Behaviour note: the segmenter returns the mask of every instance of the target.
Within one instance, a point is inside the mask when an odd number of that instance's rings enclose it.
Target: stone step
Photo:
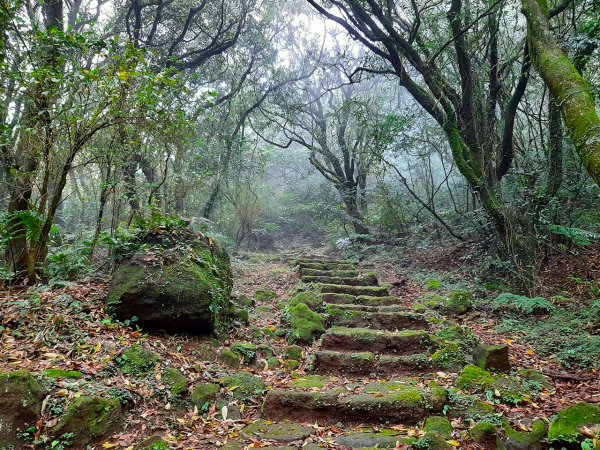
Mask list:
[[[365,351],[383,354],[406,355],[422,353],[430,347],[431,341],[430,334],[423,330],[406,330],[394,332],[364,328],[332,327],[326,331],[322,338],[322,348],[326,350],[345,351],[343,350],[359,352]]]
[[[300,269],[299,273],[301,277],[308,276],[321,276],[342,277],[346,278],[357,277],[359,276],[359,270],[328,270],[308,269]]]
[[[327,270],[355,270],[359,264],[357,262],[341,261],[297,261],[296,265],[297,265],[300,270],[304,269]]]
[[[334,304],[344,304],[348,305],[352,304],[366,306],[373,306],[377,307],[386,306],[395,306],[399,305],[399,299],[395,296],[383,296],[361,295],[354,295],[339,293],[323,293],[322,296],[324,302]]]
[[[391,423],[396,424],[400,423],[414,424],[422,420],[426,412],[426,392],[407,384],[397,386],[392,390],[374,390],[369,392],[349,393],[341,389],[335,389],[320,392],[276,389],[268,392],[262,406],[262,417],[269,420],[285,420],[325,424],[346,423],[380,424]]]
[[[435,371],[435,365],[432,363],[428,354],[424,353],[397,356],[393,355],[380,355],[370,352],[356,352],[358,353],[322,350],[315,353],[314,369],[317,373],[326,375],[347,376],[370,376],[374,375],[379,376],[411,376],[419,374],[429,373]]]
[[[372,286],[352,286],[333,284],[323,284],[315,283],[311,285],[314,290],[323,294],[327,293],[346,294],[354,296],[369,296],[382,297],[389,296],[390,294],[391,285]]]
[[[328,322],[330,326],[350,327],[392,331],[396,330],[415,329],[423,330],[429,328],[428,324],[423,315],[409,312],[389,312],[371,311],[351,310],[340,308],[336,305],[326,307],[326,311],[328,315]]]
[[[308,283],[314,283],[335,285],[354,286],[376,286],[378,282],[377,278],[373,275],[374,276],[354,277],[343,277],[321,276],[302,276],[301,278],[303,282]]]
[[[396,305],[386,305],[376,306],[357,304],[333,303],[325,303],[325,308],[331,308],[338,309],[344,311],[357,311],[379,313],[402,313],[411,312],[412,310],[406,306]],[[378,300],[386,298],[384,297],[373,297]],[[327,294],[330,295],[338,295],[336,294]]]

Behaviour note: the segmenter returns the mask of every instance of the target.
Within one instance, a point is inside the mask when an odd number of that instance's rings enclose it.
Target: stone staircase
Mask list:
[[[318,348],[311,356],[315,374],[291,381],[289,388],[272,390],[267,393],[262,409],[263,417],[270,420],[286,420],[326,424],[338,423],[371,425],[386,424],[414,424],[420,422],[428,412],[440,413],[445,401],[445,391],[433,384],[428,386],[407,377],[430,373],[434,370],[430,357],[433,347],[428,324],[422,315],[412,312],[401,304],[398,298],[390,293],[391,285],[380,285],[374,274],[361,275],[356,261],[344,261],[303,259],[296,262],[301,280],[322,295],[328,328],[321,340]]]

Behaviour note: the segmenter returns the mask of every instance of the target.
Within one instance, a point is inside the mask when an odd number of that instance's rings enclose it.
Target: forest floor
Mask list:
[[[258,298],[250,313],[249,324],[233,330],[226,339],[150,334],[111,320],[102,309],[108,283],[101,277],[80,282],[0,292],[0,373],[25,369],[37,375],[48,369],[77,370],[84,376],[76,379],[45,379],[50,395],[46,401],[43,417],[35,432],[35,441],[42,443],[74,397],[81,395],[117,396],[126,407],[126,426],[124,430],[99,442],[93,449],[135,449],[148,436],[162,437],[175,449],[293,447],[307,444],[327,448],[346,448],[336,438],[353,430],[340,423],[321,427],[312,416],[303,421],[310,431],[304,431],[297,442],[265,438],[261,432],[246,433],[243,429],[259,420],[264,391],[243,394],[235,383],[223,381],[233,373],[249,373],[261,379],[270,390],[289,387],[292,381],[309,377],[310,355],[316,351],[316,345],[303,347],[298,368],[286,363],[285,355],[289,344],[279,331],[282,327],[283,302],[290,298],[299,280],[288,256],[245,253],[234,257],[235,296]],[[523,333],[498,332],[503,317],[491,312],[487,299],[465,314],[451,317],[452,321],[468,327],[483,341],[490,344],[509,344],[512,370],[535,369],[547,374],[552,386],[513,406],[483,394],[482,399],[509,420],[514,429],[528,430],[535,419],[549,419],[560,409],[580,401],[600,404],[600,380],[598,368],[577,366],[583,359],[565,359],[549,353],[545,346]],[[463,246],[442,249],[425,249],[402,253],[390,249],[361,257],[378,276],[380,283],[390,283],[403,306],[410,308],[423,296],[455,287],[475,286],[478,282],[473,275],[474,258]],[[599,248],[592,248],[575,258],[558,259],[543,274],[548,297],[555,296],[558,301],[592,303],[598,296],[600,267]],[[209,402],[202,408],[174,399],[162,377],[165,367],[175,367],[185,376],[191,389],[202,382],[221,384],[221,402]],[[280,367],[268,368],[262,359],[236,369],[222,363],[218,353],[237,342],[269,345],[279,360]],[[140,342],[160,356],[160,362],[150,373],[143,375],[124,374],[120,369],[123,351]],[[470,424],[454,418],[451,446],[463,448],[484,448],[470,441],[467,432]],[[394,377],[373,379],[349,376],[328,377],[328,382],[361,392],[356,383],[390,381]],[[393,424],[390,428],[400,437],[423,436],[423,421],[408,425]],[[446,387],[452,386],[457,374],[440,371],[428,374],[428,379]],[[571,350],[590,354],[593,362],[595,347],[587,351],[579,341]],[[35,448],[62,449],[55,439]],[[324,254],[321,249],[302,249],[299,253]],[[588,332],[597,346],[598,329]],[[491,291],[479,296],[495,296],[497,287],[489,286]],[[276,293],[268,298],[256,293],[266,290]],[[358,422],[353,429],[365,429]]]

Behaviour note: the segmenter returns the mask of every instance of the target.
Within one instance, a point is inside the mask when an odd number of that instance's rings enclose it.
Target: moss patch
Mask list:
[[[305,291],[299,293],[292,298],[289,302],[289,307],[294,307],[300,303],[304,303],[311,309],[315,311],[319,310],[323,304],[323,299],[321,295],[315,292],[311,291]]]
[[[234,343],[229,346],[231,351],[242,359],[244,363],[249,364],[255,361],[257,353],[257,346],[253,344],[249,343]]]
[[[435,352],[431,357],[432,362],[436,364],[440,369],[452,371],[457,371],[464,367],[466,363],[465,353],[458,344],[451,342]]]
[[[203,384],[196,385],[191,395],[191,402],[195,405],[200,409],[204,409],[205,405],[213,402],[216,400],[220,390],[220,385],[215,383],[201,383]]]
[[[261,302],[267,302],[267,301],[276,299],[278,297],[277,293],[271,290],[265,289],[260,289],[255,292],[254,297],[255,300]]]
[[[234,397],[240,399],[247,399],[258,395],[262,395],[266,390],[266,385],[262,379],[246,372],[224,377],[222,380],[223,385],[229,389],[233,394]]]
[[[304,343],[308,344],[319,337],[325,332],[324,323],[324,319],[318,314],[314,312],[304,303],[300,303],[289,309],[289,314],[290,330],[288,334],[288,340],[293,343]]]
[[[445,300],[443,305],[443,309],[447,311],[452,313],[463,314],[469,310],[473,308],[474,301],[473,296],[469,291],[463,290],[456,290],[450,292],[448,296]]]
[[[295,379],[291,382],[290,386],[296,389],[322,389],[330,382],[329,378],[318,375],[307,375],[299,378]]]
[[[314,433],[314,429],[297,424],[291,423],[273,423],[262,420],[259,420],[254,423],[247,426],[242,430],[242,433],[252,438],[260,437],[261,439],[272,440],[279,442],[290,442],[303,439]]]
[[[217,355],[217,360],[223,364],[231,368],[238,368],[240,364],[240,357],[231,350],[227,348],[223,348],[225,349],[221,349]]]
[[[167,442],[160,438],[155,436],[153,436],[144,440],[140,445],[135,447],[135,450],[169,450],[170,448]]]
[[[505,435],[503,442],[507,448],[522,449],[528,449],[535,450],[542,449],[542,440],[545,438],[547,430],[546,424],[543,421],[539,420],[532,424],[531,431],[527,432],[520,432],[513,429],[508,423],[504,423],[503,427]]]
[[[73,370],[49,369],[42,371],[42,375],[49,378],[62,379],[78,379],[82,377],[81,372]]]
[[[493,375],[484,369],[473,365],[469,365],[463,369],[457,380],[457,386],[462,389],[468,389],[485,390],[491,388],[496,379]]]
[[[548,436],[548,442],[553,443],[574,443],[583,440],[583,436],[578,429],[584,426],[600,425],[600,407],[585,403],[580,403],[560,411],[552,422],[549,429]]]
[[[124,351],[121,360],[121,369],[123,373],[137,375],[142,375],[153,369],[160,360],[160,357],[152,351],[148,350],[141,344],[137,344]]]
[[[72,445],[76,447],[82,447],[103,437],[109,433],[121,427],[123,420],[120,403],[118,399],[107,399],[99,397],[90,397],[82,396],[73,400],[69,406],[66,414],[62,417],[53,431],[54,436],[60,436],[67,433],[73,433]]]
[[[186,377],[178,370],[174,368],[168,368],[162,376],[162,380],[169,386],[172,397],[177,399],[183,397],[188,391],[188,382]]]

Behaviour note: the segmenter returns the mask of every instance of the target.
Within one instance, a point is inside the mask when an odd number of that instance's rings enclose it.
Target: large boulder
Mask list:
[[[25,448],[25,438],[34,436],[37,423],[41,415],[42,404],[47,392],[31,373],[23,370],[15,372],[0,374],[0,448],[13,448],[18,449]]]
[[[169,332],[201,334],[209,333],[224,326],[231,313],[230,295],[232,288],[232,273],[228,254],[224,248],[212,240],[187,228],[168,231],[162,230],[147,234],[136,243],[138,248],[131,255],[120,262],[116,267],[106,302],[106,310],[119,320],[130,321],[137,317],[136,323],[146,330],[165,330]]]

